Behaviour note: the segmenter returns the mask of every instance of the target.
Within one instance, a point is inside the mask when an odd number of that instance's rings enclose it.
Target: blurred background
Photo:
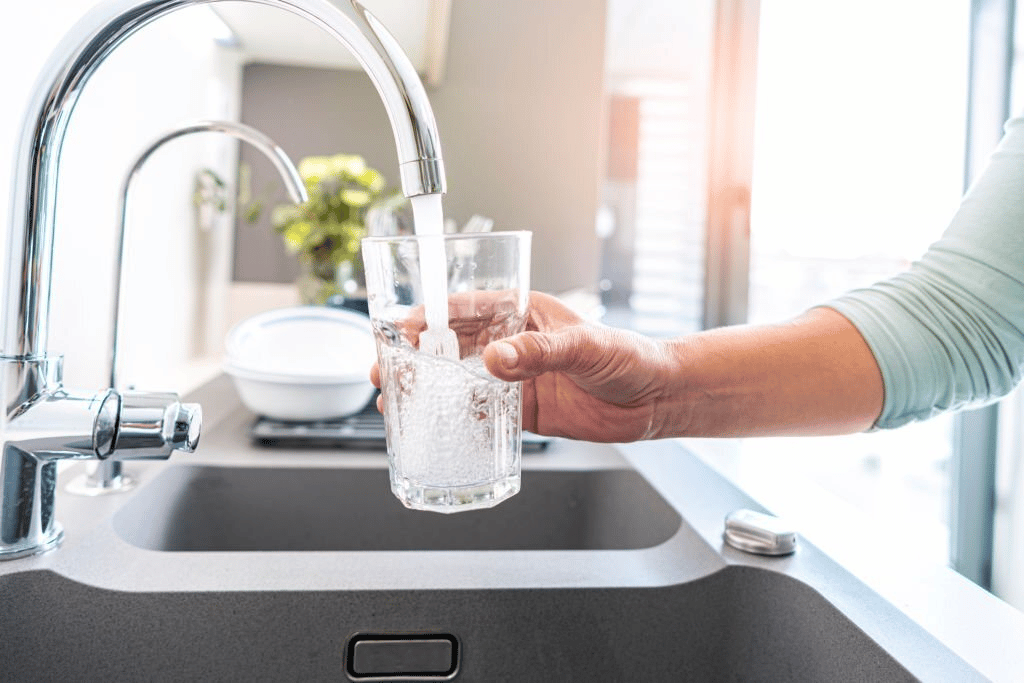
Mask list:
[[[655,335],[678,335],[720,325],[775,321],[904,269],[941,234],[971,178],[999,139],[1004,119],[1024,108],[1023,28],[1011,0],[865,0],[859,3],[733,0],[369,0],[364,3],[390,27],[423,76],[440,129],[448,182],[444,212],[460,226],[476,214],[492,218],[496,229],[532,229],[534,288],[561,295],[589,318]],[[103,386],[107,374],[117,201],[123,176],[140,150],[160,133],[190,120],[219,118],[243,121],[275,139],[294,158],[355,153],[397,190],[397,157],[386,115],[372,84],[347,53],[313,27],[269,8],[223,2],[180,10],[139,32],[101,66],[82,92],[64,147],[58,204],[52,345],[66,354],[69,386]],[[792,515],[811,538],[828,549],[831,520],[843,516],[866,530],[884,530],[894,560],[947,565],[1024,609],[1024,409],[1017,393],[993,407],[887,432],[833,438],[694,441],[692,447],[773,510]],[[274,228],[272,207],[286,200],[274,170],[260,155],[221,136],[192,136],[155,155],[138,181],[130,216],[122,374],[141,386],[185,390],[218,371],[223,335],[231,324],[253,312],[294,302],[302,265]],[[0,29],[5,107],[0,109],[0,155],[11,160],[35,76],[62,34],[94,4],[88,0],[5,4]],[[224,180],[222,209],[203,215],[199,179],[207,171]],[[10,182],[10,164],[1,164],[0,181]]]

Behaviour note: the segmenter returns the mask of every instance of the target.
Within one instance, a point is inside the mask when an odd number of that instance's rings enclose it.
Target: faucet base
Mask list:
[[[62,543],[64,536],[64,532],[62,526],[55,521],[50,531],[36,544],[25,546],[0,547],[0,561],[13,560],[44,553],[56,548]]]
[[[65,490],[69,493],[82,496],[97,496],[123,492],[133,489],[137,483],[135,479],[122,472],[118,469],[104,474],[103,470],[104,466],[113,465],[121,466],[120,462],[107,460],[99,463],[96,471],[90,474],[84,474],[76,477],[66,485]]]

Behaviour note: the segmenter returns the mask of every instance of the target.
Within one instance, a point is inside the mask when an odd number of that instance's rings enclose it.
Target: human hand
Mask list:
[[[638,334],[586,322],[553,296],[531,291],[529,297],[526,332],[488,343],[483,354],[487,369],[498,378],[507,381],[523,381],[523,428],[539,434],[602,442],[623,442],[657,436],[656,403],[666,389],[674,362],[665,344]],[[423,316],[415,314],[401,327],[409,342],[415,347]],[[453,323],[463,348],[479,326]],[[371,381],[380,388],[380,370],[376,364],[371,371]],[[383,409],[383,401],[378,398],[378,409]]]
[[[489,344],[483,352],[487,369],[501,380],[523,382],[523,428],[539,434],[602,442],[624,442],[659,436],[659,404],[669,389],[669,378],[673,376],[676,363],[669,346],[663,342],[634,333],[586,322],[555,298],[532,291],[529,302],[527,331]]]
[[[523,427],[535,433],[601,442],[624,442],[642,439],[687,436],[722,437],[843,434],[865,430],[875,422],[883,407],[884,386],[879,366],[859,330],[835,310],[820,307],[776,325],[724,327],[670,340],[661,340],[584,321],[554,297],[534,292],[529,295],[526,331],[503,338],[484,338],[470,315],[458,324],[460,340],[476,337],[474,344],[486,343],[482,356],[488,370],[500,380],[523,382]],[[412,325],[405,333],[413,341],[421,322]],[[379,388],[379,369],[374,367],[370,377]]]

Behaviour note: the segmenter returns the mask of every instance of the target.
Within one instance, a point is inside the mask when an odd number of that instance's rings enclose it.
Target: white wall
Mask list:
[[[531,282],[535,289],[556,292],[597,285],[600,244],[595,229],[603,159],[603,73],[605,8],[603,0],[460,0],[453,2],[444,80],[427,90],[438,123],[447,179],[444,213],[461,225],[476,213],[494,218],[496,230],[533,230]],[[262,129],[295,158],[338,152],[359,153],[384,174],[393,189],[400,183],[394,141],[380,97],[363,73],[255,64],[246,68],[242,120]],[[292,281],[298,271],[294,255],[286,253],[266,216],[255,224],[240,222],[235,277],[240,281]],[[285,198],[274,169],[255,154],[243,152],[242,159],[253,168],[253,188],[268,188],[271,203]]]
[[[201,7],[177,11],[145,27],[113,52],[87,83],[71,120],[60,166],[49,350],[64,354],[66,386],[88,390],[104,387],[107,379],[115,241],[120,193],[125,174],[144,147],[161,133],[195,119],[237,119],[241,71],[235,54],[214,44],[208,24],[209,9]],[[142,388],[184,390],[191,382],[192,370],[210,367],[197,344],[199,295],[212,299],[212,314],[222,316],[231,256],[230,220],[224,221],[207,245],[211,252],[212,283],[206,292],[197,291],[197,268],[200,264],[192,198],[196,172],[207,166],[226,179],[234,179],[238,145],[224,135],[202,134],[171,141],[151,158],[132,186],[122,339],[122,378]],[[95,4],[87,0],[49,0],[45,3],[6,4],[0,11],[0,60],[19,69],[5,68],[0,83],[5,101],[18,104],[0,112],[0,186],[8,186],[21,116],[37,72],[68,27]],[[8,216],[8,196],[2,197],[3,216]]]

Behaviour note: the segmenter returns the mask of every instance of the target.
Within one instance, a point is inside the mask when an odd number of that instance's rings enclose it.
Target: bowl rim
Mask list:
[[[371,384],[369,377],[369,368],[363,373],[349,373],[340,375],[324,374],[299,374],[267,372],[225,361],[221,366],[226,374],[239,379],[278,384],[307,385],[352,385]]]
[[[364,333],[370,348],[374,342],[372,323],[367,316],[353,311],[326,306],[308,305],[298,305],[273,309],[256,314],[237,323],[226,334],[222,368],[227,374],[237,377],[279,384],[340,384],[369,383],[369,365],[363,370],[352,370],[342,373],[333,373],[329,370],[312,372],[285,372],[264,370],[251,361],[245,360],[242,345],[245,339],[261,328],[302,319],[311,319],[323,322],[342,325],[359,333]]]

